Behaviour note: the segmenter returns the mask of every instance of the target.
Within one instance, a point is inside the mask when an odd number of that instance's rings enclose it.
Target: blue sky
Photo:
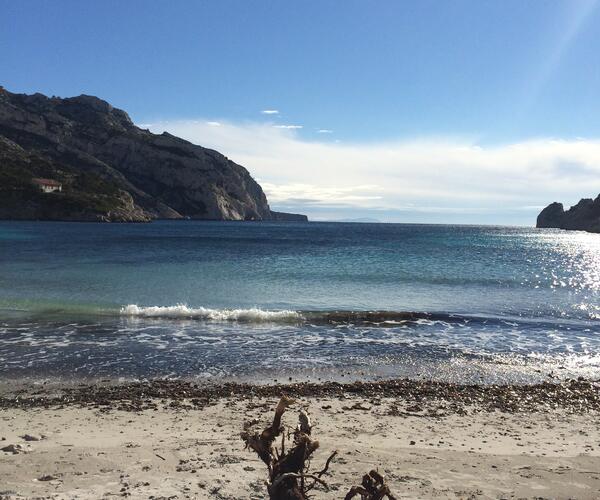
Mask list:
[[[600,135],[600,8],[594,0],[544,1],[302,1],[156,1],[0,1],[0,83],[12,91],[67,96],[85,93],[99,96],[128,111],[135,122],[157,131],[167,129],[203,145],[216,148],[247,167],[264,184],[275,208],[302,210],[317,218],[373,217],[382,220],[445,222],[533,223],[537,209],[556,198],[569,203],[600,192],[596,143]],[[451,183],[454,172],[464,187],[473,184],[468,193]],[[467,149],[467,157],[456,158],[453,151]],[[447,164],[432,155],[455,158]],[[494,182],[495,192],[483,188]],[[539,182],[551,176],[555,183]]]

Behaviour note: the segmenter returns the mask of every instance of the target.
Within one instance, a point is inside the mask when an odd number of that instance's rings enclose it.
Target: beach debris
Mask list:
[[[299,421],[297,429],[297,432],[299,432],[310,435],[312,428],[311,420],[307,413],[303,410],[300,410],[299,417]]]
[[[2,448],[0,448],[0,451],[2,451],[6,453],[18,454],[23,453],[27,453],[31,451],[31,447],[27,446],[24,446],[20,444],[10,444]]]
[[[330,454],[322,470],[315,472],[310,472],[310,459],[320,443],[312,438],[312,423],[307,411],[300,410],[297,425],[293,432],[286,433],[289,440],[292,435],[292,446],[286,450],[286,434],[282,419],[283,415],[287,408],[294,404],[295,400],[284,395],[277,404],[273,421],[260,432],[255,427],[258,422],[256,419],[245,423],[241,436],[247,448],[252,449],[267,466],[269,477],[267,484],[267,489],[270,500],[306,500],[310,498],[309,492],[318,485],[328,489],[328,484],[321,478],[328,472],[331,462],[337,455],[337,450]],[[345,496],[345,500],[360,496],[360,500],[396,500],[385,481],[385,477],[376,470],[372,470],[363,476],[361,485],[353,486]],[[274,446],[275,440],[281,435],[281,447]]]
[[[22,437],[20,438],[26,441],[40,441],[46,438],[45,437],[44,435],[29,434],[25,434],[19,437]]]
[[[371,409],[372,408],[364,405],[360,402],[356,402],[351,406],[344,406],[343,405],[342,410],[348,411],[349,410],[353,410],[370,411]]]
[[[312,456],[319,446],[319,442],[311,437],[312,427],[310,418],[304,410],[300,411],[297,426],[292,434],[288,432],[287,437],[292,439],[292,445],[286,450],[286,433],[282,421],[283,413],[296,401],[286,396],[282,396],[277,405],[272,423],[259,432],[253,428],[254,422],[248,422],[244,427],[241,437],[247,447],[256,452],[260,459],[267,465],[269,477],[267,485],[268,495],[271,500],[305,500],[309,498],[308,494],[317,484],[327,488],[326,482],[321,478],[328,470],[331,462],[337,454],[336,450],[330,455],[321,471],[315,473],[310,471],[309,463]],[[275,447],[274,442],[281,435],[281,447]]]
[[[264,398],[280,397],[282,389],[291,397],[320,397],[342,399],[352,402],[359,398],[366,402],[359,405],[367,410],[367,401],[383,397],[391,404],[389,414],[401,417],[411,416],[430,417],[430,410],[435,410],[435,415],[442,417],[454,414],[462,415],[475,411],[499,411],[505,413],[528,412],[545,412],[552,409],[562,408],[571,414],[584,414],[600,411],[600,381],[581,378],[576,380],[570,379],[532,384],[462,384],[427,380],[399,379],[345,383],[333,382],[309,383],[305,382],[282,385],[273,384],[255,385],[243,383],[199,384],[181,380],[157,380],[111,384],[96,384],[77,387],[67,386],[61,388],[57,394],[10,393],[0,396],[0,409],[11,408],[23,409],[74,406],[97,408],[101,411],[111,411],[115,410],[136,412],[144,410],[156,411],[160,407],[179,410],[198,409],[214,405],[220,400],[234,397],[254,404]]]
[[[38,478],[38,481],[44,481],[42,482],[53,481],[58,480],[58,477],[53,475],[47,474],[48,475],[44,475]]]
[[[332,461],[337,456],[337,450],[330,454],[321,472],[311,472],[309,464],[312,454],[319,448],[319,442],[312,438],[312,423],[307,412],[300,409],[297,426],[293,432],[292,446],[286,451],[286,434],[282,419],[284,412],[296,401],[286,396],[282,396],[276,408],[272,423],[259,432],[255,430],[256,420],[246,423],[241,436],[247,447],[255,451],[268,468],[269,478],[267,485],[270,500],[307,500],[312,489],[319,485],[327,489],[328,485],[322,478],[327,472]],[[383,476],[373,469],[363,477],[362,484],[351,488],[345,498],[350,500],[360,494],[360,500],[395,500],[388,487]],[[275,440],[281,435],[281,444],[279,448],[274,446]]]
[[[386,498],[390,500],[396,500],[385,482],[385,477],[375,470],[372,470],[363,476],[361,485],[353,486],[346,495],[344,500],[350,500],[360,495],[360,500],[381,500]]]

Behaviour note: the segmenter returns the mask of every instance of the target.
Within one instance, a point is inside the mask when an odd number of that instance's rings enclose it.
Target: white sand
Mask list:
[[[283,418],[290,427],[296,424],[296,408],[306,407],[314,420],[313,434],[322,443],[313,460],[313,467],[318,471],[333,449],[340,450],[326,477],[330,491],[316,491],[316,498],[342,498],[350,486],[373,467],[385,474],[397,498],[600,498],[600,414],[568,415],[562,411],[532,414],[475,413],[437,417],[389,416],[390,401],[384,399],[375,407],[363,399],[343,399],[310,398],[299,401]],[[163,409],[138,413],[118,411],[104,412],[73,407],[60,409],[0,410],[0,448],[14,443],[30,447],[29,451],[16,454],[0,452],[0,498],[97,498],[128,495],[133,498],[178,498],[265,499],[266,468],[253,453],[244,449],[239,435],[243,422],[257,417],[266,423],[272,416],[275,399],[242,401],[225,400],[201,410]],[[19,437],[27,433],[47,436],[42,440],[28,442]],[[357,402],[370,410],[348,409]]]

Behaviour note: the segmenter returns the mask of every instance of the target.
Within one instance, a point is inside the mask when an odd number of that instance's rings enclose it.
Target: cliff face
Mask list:
[[[284,222],[307,222],[307,215],[300,214],[281,212],[271,211],[272,220]]]
[[[10,93],[0,87],[0,178],[4,201],[0,203],[0,218],[30,218],[76,220],[144,221],[157,218],[184,218],[223,220],[282,220],[270,210],[265,194],[246,169],[215,151],[198,146],[166,133],[157,135],[135,126],[126,113],[93,96],[82,96],[63,99],[40,94],[28,95]],[[28,181],[33,177],[46,177],[63,182],[63,192],[44,195],[33,189]]]
[[[580,230],[597,233],[600,233],[600,195],[595,199],[582,199],[575,205],[566,211],[561,203],[554,202],[549,205],[540,212],[537,219],[536,227],[541,228],[557,228],[569,230]]]

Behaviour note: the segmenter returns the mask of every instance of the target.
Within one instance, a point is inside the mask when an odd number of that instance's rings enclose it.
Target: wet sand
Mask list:
[[[330,490],[320,489],[315,498],[342,498],[348,489],[373,467],[384,474],[397,498],[600,498],[600,383],[580,381],[532,386],[463,386],[401,380],[378,383],[252,386],[236,384],[203,386],[182,382],[155,382],[144,384],[112,384],[64,388],[28,387],[0,394],[0,447],[10,449],[0,453],[0,498],[100,498],[104,497],[254,499],[265,498],[266,468],[252,452],[245,450],[239,435],[245,421],[257,419],[266,424],[281,393],[292,395],[298,402],[284,415],[284,424],[295,427],[298,409],[305,408],[313,418],[313,434],[321,443],[312,464],[318,471],[333,450],[340,452],[324,477]]]

